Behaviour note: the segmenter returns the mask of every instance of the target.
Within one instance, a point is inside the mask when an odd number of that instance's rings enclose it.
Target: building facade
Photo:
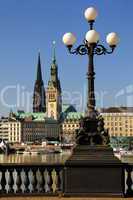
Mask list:
[[[62,131],[63,139],[67,142],[73,142],[75,139],[76,130],[79,129],[80,125],[80,120],[84,115],[84,113],[78,112],[76,110],[74,106],[73,105],[65,104],[63,105],[62,106]]]
[[[42,141],[46,139],[54,139],[54,140],[58,139],[60,132],[60,125],[57,120],[51,119],[53,118],[48,118],[46,115],[46,113],[26,113],[22,111],[18,111],[16,114],[16,120],[17,118],[20,122],[21,120],[21,142],[31,142]]]
[[[109,134],[110,136],[114,136],[121,137],[121,136],[128,137],[130,136],[131,138],[133,135],[133,107],[114,107],[116,108],[111,107],[113,108],[101,109],[101,113],[104,119],[105,127],[107,130],[108,128]]]
[[[9,128],[9,141],[12,143],[21,143],[22,139],[22,134],[21,136],[22,129],[21,125],[22,125],[20,121],[13,121],[9,120],[8,124]]]
[[[0,121],[0,139],[2,139],[8,142],[15,143],[20,143],[22,139],[21,130],[21,123],[20,121],[8,118],[2,118]]]
[[[22,123],[22,142],[35,142],[37,141],[42,142],[42,141],[47,139],[48,140],[50,139],[57,140],[59,136],[59,126],[55,120],[54,121],[49,119],[45,119],[45,121],[27,121],[27,120]]]
[[[2,117],[0,120],[0,139],[2,139],[6,141],[9,141],[9,129],[8,122],[8,118],[6,118]]]
[[[133,107],[109,107],[111,108],[101,109],[100,108],[100,113],[103,117],[104,119],[105,129],[108,129],[110,137],[133,137]],[[80,120],[83,116],[84,118],[84,113],[79,112],[71,110],[68,111],[70,112],[65,112],[64,110],[64,116],[65,116],[62,124],[63,134],[66,135],[66,138],[72,138],[73,140],[76,130],[77,129],[78,129],[80,125]]]

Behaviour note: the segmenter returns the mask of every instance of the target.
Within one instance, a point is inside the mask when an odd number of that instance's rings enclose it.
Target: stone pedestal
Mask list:
[[[77,145],[73,151],[73,153],[71,157],[66,161],[65,166],[64,173],[64,177],[63,192],[65,196],[123,196],[124,184],[124,174],[122,166],[122,164],[119,159],[118,159],[114,156],[112,148],[111,148],[107,146],[95,146],[81,145]]]

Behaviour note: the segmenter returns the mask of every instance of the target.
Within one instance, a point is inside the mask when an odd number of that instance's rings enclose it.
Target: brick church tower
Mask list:
[[[45,92],[44,86],[42,78],[41,63],[40,54],[39,52],[38,57],[37,72],[36,79],[34,87],[33,102],[33,112],[46,112],[46,107]]]

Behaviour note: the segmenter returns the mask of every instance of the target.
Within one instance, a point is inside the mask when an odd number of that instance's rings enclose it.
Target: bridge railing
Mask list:
[[[48,195],[52,196],[61,195],[63,191],[63,170],[65,166],[66,165],[60,164],[42,164],[37,164],[0,164],[0,196],[32,195],[44,195],[48,196]],[[124,176],[125,178],[123,183],[124,193],[125,197],[133,197],[133,164],[123,164],[124,172]]]
[[[22,194],[32,195],[36,194],[43,195],[57,195],[62,191],[63,177],[62,172],[63,174],[63,165],[53,164],[55,165],[49,164],[51,165],[43,164],[31,164],[33,165],[15,164],[1,164],[0,167],[0,195],[8,195],[6,196],[15,195],[24,195]]]

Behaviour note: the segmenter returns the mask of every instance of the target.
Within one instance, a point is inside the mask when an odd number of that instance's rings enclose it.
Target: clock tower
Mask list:
[[[62,110],[62,105],[61,88],[60,81],[58,77],[58,66],[56,61],[55,50],[55,42],[53,42],[53,55],[51,67],[50,72],[50,80],[48,81],[48,85],[46,93],[47,97],[46,100],[47,98],[47,107],[46,105],[47,111],[47,116],[52,118],[58,120],[60,119],[60,115]]]

